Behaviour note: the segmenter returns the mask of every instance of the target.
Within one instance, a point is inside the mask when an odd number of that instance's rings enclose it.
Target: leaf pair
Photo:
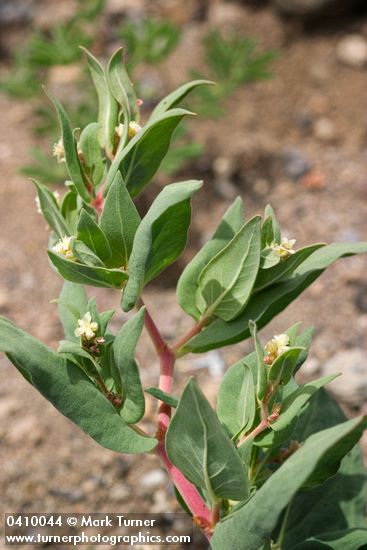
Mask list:
[[[321,483],[331,476],[335,474],[339,467],[341,459],[351,450],[360,437],[363,430],[367,425],[367,419],[363,417],[358,417],[310,436],[302,447],[291,456],[269,479],[244,506],[217,525],[212,542],[212,548],[220,550],[230,547],[235,549],[248,550],[257,550],[269,541],[283,510],[302,487],[312,487]]]
[[[154,438],[146,437],[139,434],[126,423],[111,403],[100,392],[89,378],[77,366],[60,355],[55,353],[2,317],[0,323],[0,349],[5,352],[11,361],[27,380],[64,415],[76,424],[99,444],[114,451],[128,453],[138,453],[149,452],[156,446],[157,442]]]
[[[367,253],[367,243],[351,243],[343,244],[335,243],[323,247],[313,252],[302,264],[297,267],[290,277],[283,281],[279,282],[256,293],[251,297],[244,311],[236,318],[231,321],[226,322],[221,319],[217,319],[195,337],[183,348],[183,352],[190,352],[199,353],[241,341],[249,336],[248,322],[253,319],[259,328],[264,326],[290,303],[319,276],[329,266],[338,259],[344,256]]]
[[[227,211],[212,238],[203,248],[187,267],[180,278],[177,289],[178,298],[182,308],[195,318],[209,319],[214,316],[228,321],[238,316],[245,306],[250,297],[259,267],[260,257],[260,218],[256,217],[243,225],[243,210],[242,203],[238,198]]]
[[[186,386],[181,397],[175,414],[170,424],[166,440],[166,449],[171,462],[193,483],[204,491],[210,501],[214,503],[221,498],[236,500],[244,500],[248,495],[248,486],[246,473],[235,447],[222,427],[215,413],[197,385],[194,379],[191,379]]]
[[[254,443],[264,447],[274,444],[275,437],[274,432],[280,432],[278,437],[284,439],[289,435],[289,430],[294,430],[294,422],[303,407],[318,389],[335,378],[335,376],[328,376],[312,382],[303,386],[298,386],[291,377],[305,360],[307,356],[311,341],[311,330],[307,329],[297,336],[299,325],[295,325],[286,331],[290,339],[290,349],[284,352],[270,368],[263,362],[264,352],[256,333],[256,326],[252,327],[256,351],[237,362],[229,368],[224,377],[219,388],[217,412],[219,419],[236,441],[241,433],[247,433],[254,427],[255,419],[259,417],[259,410],[258,400],[264,399],[268,382],[274,383],[282,367],[283,369],[283,385],[271,401],[281,401],[281,409],[279,419],[272,423],[269,429],[255,439]],[[277,370],[271,375],[274,364]]]
[[[135,304],[144,285],[159,274],[162,270],[176,260],[185,248],[187,239],[187,233],[191,220],[191,196],[201,187],[202,182],[193,180],[185,182],[176,183],[166,186],[155,200],[136,231],[129,263],[129,279],[124,291],[122,305],[124,311],[130,310]]]

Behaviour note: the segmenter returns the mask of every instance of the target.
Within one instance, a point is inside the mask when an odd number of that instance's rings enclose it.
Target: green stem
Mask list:
[[[272,550],[281,550],[282,546],[283,543],[285,538],[288,520],[291,509],[291,504],[292,506],[293,499],[291,499],[285,511],[281,527],[277,541],[273,544],[272,545]]]

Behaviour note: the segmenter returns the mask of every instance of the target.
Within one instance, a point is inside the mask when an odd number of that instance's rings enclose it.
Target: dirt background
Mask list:
[[[208,26],[235,26],[258,40],[262,48],[275,48],[280,53],[272,65],[273,79],[240,87],[226,102],[226,115],[219,120],[197,119],[192,125],[193,136],[205,146],[204,158],[188,168],[184,176],[204,176],[205,188],[194,201],[193,237],[184,258],[188,259],[212,231],[235,193],[244,197],[248,217],[261,212],[268,201],[273,205],[285,234],[297,240],[297,246],[320,241],[356,242],[367,238],[367,120],[366,97],[367,71],[340,63],[337,53],[338,43],[351,31],[367,38],[367,16],[323,20],[305,26],[298,20],[283,20],[271,7],[264,5],[261,9],[235,2],[210,2],[203,21],[198,19],[196,2],[170,2],[158,2],[153,10],[183,26],[183,40],[159,72],[167,91],[182,81],[190,60],[197,59],[200,66],[200,37]],[[5,358],[0,358],[0,488],[2,512],[164,511],[177,509],[168,480],[155,457],[123,456],[100,448],[32,389]],[[1,184],[0,189],[0,312],[53,348],[62,336],[55,305],[49,303],[60,292],[61,280],[49,267],[46,252],[48,230],[35,208],[33,186],[17,170],[28,161],[33,141],[33,104],[0,95],[1,128],[0,137]],[[319,278],[312,287],[262,332],[264,339],[300,320],[315,327],[310,371],[342,350],[354,348],[367,352],[366,258],[356,257],[340,261]],[[162,332],[171,341],[191,325],[190,321],[176,304],[173,284],[184,263],[180,262],[164,276],[162,285],[148,287],[145,293],[146,302]],[[245,342],[200,357],[190,356],[180,361],[177,372],[179,386],[189,372],[197,375],[209,397],[213,398],[222,370],[250,348]],[[158,367],[152,347],[145,334],[138,351],[145,385],[156,384]],[[118,294],[96,289],[97,302],[105,309],[115,307],[114,328],[118,328],[124,318],[120,311]],[[307,163],[310,169],[304,177],[291,177],[290,159],[296,157]],[[153,433],[152,417],[156,404],[149,400],[145,428]],[[224,177],[221,171],[219,157],[227,168]],[[147,13],[153,8],[138,2]],[[17,37],[8,30],[10,43]]]

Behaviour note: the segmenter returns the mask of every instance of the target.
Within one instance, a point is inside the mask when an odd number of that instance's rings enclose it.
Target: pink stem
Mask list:
[[[164,441],[162,439],[158,447],[157,452],[164,464],[173,482],[193,516],[193,522],[201,529],[208,540],[210,541],[212,534],[212,513],[208,508],[194,485],[190,483],[176,467],[170,462],[165,449]]]
[[[157,452],[164,464],[174,484],[177,488],[193,516],[193,520],[196,525],[201,528],[208,540],[211,538],[212,518],[211,512],[205,503],[195,486],[185,478],[183,474],[171,463],[167,455],[165,447],[165,438],[171,418],[171,408],[167,403],[160,402],[158,417],[158,426],[157,437],[159,441],[157,448]],[[173,375],[175,360],[175,354],[169,347],[162,337],[160,332],[153,320],[148,311],[146,309],[145,316],[145,326],[151,338],[160,360],[160,369],[159,388],[166,393],[171,393],[173,389]]]

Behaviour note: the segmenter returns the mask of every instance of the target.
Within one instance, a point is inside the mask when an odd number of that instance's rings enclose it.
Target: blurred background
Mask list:
[[[193,177],[205,180],[205,189],[194,199],[194,215],[189,245],[183,257],[146,290],[146,301],[167,339],[172,339],[191,325],[175,303],[174,286],[185,263],[208,238],[223,212],[237,194],[244,198],[247,217],[261,212],[269,201],[273,206],[286,236],[297,239],[297,247],[316,242],[367,240],[367,5],[363,0],[275,0],[269,1],[169,0],[0,0],[0,312],[54,348],[62,336],[55,305],[49,302],[60,294],[61,280],[48,266],[46,251],[48,231],[34,203],[35,191],[28,177],[33,177],[61,193],[65,170],[52,156],[52,146],[59,138],[55,116],[42,90],[42,83],[63,102],[74,127],[82,127],[96,118],[96,100],[78,45],[83,45],[104,60],[121,44],[125,48],[130,74],[143,101],[143,118],[165,94],[191,78],[210,78],[218,86],[195,91],[186,104],[199,115],[176,132],[170,152],[154,184],[139,201],[142,212],[163,184]],[[0,488],[3,512],[165,511],[177,506],[167,478],[155,457],[125,457],[102,449],[59,414],[25,382],[5,358],[0,358]],[[327,271],[305,294],[261,332],[264,339],[300,320],[316,327],[311,356],[303,370],[305,378],[340,370],[348,374],[334,382],[332,391],[350,415],[367,406],[366,335],[367,325],[367,258],[344,259]],[[207,395],[211,398],[226,367],[250,349],[248,342],[203,355],[183,358],[178,367],[178,386],[188,373],[194,373],[204,385]],[[145,385],[155,385],[158,364],[147,338],[138,349]],[[117,293],[93,288],[93,293],[104,309],[116,307],[113,325],[117,330],[123,320]],[[151,419],[156,404],[149,400],[145,428],[152,430]]]

